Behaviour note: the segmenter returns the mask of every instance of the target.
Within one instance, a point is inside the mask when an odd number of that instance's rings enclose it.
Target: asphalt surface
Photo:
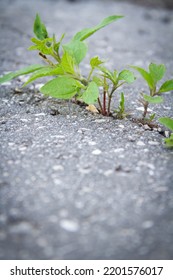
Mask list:
[[[94,115],[77,105],[59,100],[45,98],[37,91],[43,81],[39,81],[17,92],[25,78],[21,78],[1,86],[0,93],[1,168],[0,183],[0,259],[173,259],[173,150],[166,149],[163,142],[164,137],[155,130],[150,131],[127,119],[121,120]],[[32,27],[36,12],[40,14],[50,33],[54,32],[59,36],[65,31],[67,39],[82,28],[94,25],[107,16],[113,14],[124,14],[125,18],[100,31],[88,40],[89,46],[89,53],[81,67],[84,75],[88,73],[89,58],[94,55],[98,55],[103,59],[108,59],[107,66],[120,70],[130,64],[146,67],[150,62],[165,63],[167,68],[166,78],[173,78],[173,12],[166,10],[149,9],[125,3],[111,1],[83,1],[73,4],[66,1],[25,1],[21,0],[7,1],[0,1],[1,8],[0,13],[1,36],[0,45],[0,71],[2,75],[5,71],[17,70],[32,63],[37,63],[41,61],[35,53],[27,51],[32,35]],[[132,86],[124,87],[127,110],[131,111],[134,118],[141,115],[140,106],[137,99],[141,89],[148,90],[139,77]],[[165,103],[149,107],[156,112],[156,122],[159,116],[173,116],[173,93],[164,95]],[[115,97],[114,106],[118,106],[119,92]]]

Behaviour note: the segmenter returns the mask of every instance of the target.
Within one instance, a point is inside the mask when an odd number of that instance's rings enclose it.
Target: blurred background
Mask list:
[[[122,2],[129,2],[137,4],[146,6],[151,7],[165,8],[169,9],[170,7],[172,10],[173,6],[173,0],[115,0],[113,1]],[[86,0],[66,0],[70,2],[75,2],[84,1]],[[96,0],[102,2],[106,2],[106,0]],[[51,0],[54,1],[59,1],[57,0]]]

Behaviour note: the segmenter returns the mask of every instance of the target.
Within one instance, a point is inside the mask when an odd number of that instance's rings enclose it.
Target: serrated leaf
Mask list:
[[[49,76],[63,75],[64,73],[63,69],[59,66],[55,68],[56,67],[46,66],[43,68],[42,68],[35,72],[34,73],[23,86],[23,87],[37,79],[42,77]]]
[[[35,64],[37,65],[32,65],[24,68],[18,71],[12,72],[7,74],[0,78],[0,83],[3,83],[11,80],[19,76],[31,73],[36,71],[45,67],[46,66],[40,65]]]
[[[43,94],[57,98],[62,99],[70,99],[77,93],[78,89],[85,87],[79,82],[74,79],[65,76],[59,77],[54,79],[45,84],[40,90]]]
[[[63,45],[63,49],[69,53],[72,57],[74,57],[75,60],[78,65],[85,57],[88,49],[88,48],[85,42],[82,42],[77,40],[75,41],[73,40],[71,41],[67,44]]]
[[[143,78],[147,83],[150,89],[153,89],[155,86],[154,82],[150,74],[151,73],[149,73],[144,69],[140,67],[134,66],[129,66],[132,68],[138,71]]]
[[[123,17],[124,16],[112,15],[114,16],[110,16],[101,21],[102,22],[94,27],[90,28],[86,28],[82,30],[75,35],[73,39],[75,40],[79,40],[82,41],[86,39],[96,32],[97,31],[113,22]]]
[[[37,14],[35,19],[33,29],[34,33],[38,39],[43,40],[46,38],[48,38],[48,34],[47,30],[45,26],[42,22],[39,15]]]
[[[165,126],[169,129],[173,131],[173,119],[166,117],[161,117],[163,118],[159,118],[159,122]]]
[[[164,64],[156,65],[158,64],[151,63],[149,66],[149,71],[152,78],[155,83],[155,84],[162,79],[165,73],[166,69]]]
[[[32,46],[31,46],[27,49],[30,50],[38,50],[42,53],[46,55],[52,55],[53,53],[53,45],[52,47],[53,38],[47,38],[43,40],[39,40],[35,38],[31,38],[31,41],[36,45]]]
[[[75,68],[74,70],[75,64],[75,62],[73,57],[66,51],[65,51],[62,57],[61,62],[61,66],[62,68],[66,73],[73,74],[75,73]]]
[[[171,80],[169,80],[162,84],[162,85],[159,90],[159,93],[168,92],[173,90],[173,79]]]
[[[159,96],[154,96],[154,97],[143,94],[143,96],[144,100],[150,103],[157,104],[158,103],[162,103],[163,101],[163,97]]]
[[[96,83],[92,81],[93,82],[90,82],[87,88],[84,92],[82,96],[83,101],[87,104],[89,105],[94,103],[97,102],[98,97],[99,95],[99,91],[98,87]]]
[[[118,76],[118,80],[122,80],[127,82],[128,83],[133,83],[135,79],[134,75],[131,71],[127,70],[124,70],[120,72]]]
[[[97,67],[102,64],[104,63],[104,62],[100,60],[98,56],[94,56],[96,57],[91,58],[90,63],[91,67],[93,68]]]

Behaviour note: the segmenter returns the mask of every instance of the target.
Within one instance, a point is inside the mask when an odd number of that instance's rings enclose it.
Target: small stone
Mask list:
[[[22,93],[22,90],[19,88],[17,87],[14,89],[15,93]]]
[[[67,231],[72,232],[77,232],[79,230],[79,226],[77,222],[76,222],[72,220],[64,219],[60,221],[60,227]]]
[[[19,149],[19,151],[24,151],[28,148],[25,146],[21,146],[17,149]]]
[[[29,76],[27,75],[25,76],[20,76],[18,79],[23,83],[27,82],[29,78]]]
[[[106,171],[105,170],[104,175],[107,177],[113,174],[113,170],[110,169]]]
[[[94,141],[90,141],[89,140],[88,145],[92,146],[96,145],[96,142]]]
[[[142,127],[146,130],[151,130],[151,128],[146,124]]]
[[[43,113],[38,113],[33,115],[37,116],[35,117],[41,116],[45,116],[47,114]]]
[[[131,142],[135,142],[136,139],[132,136],[128,136],[128,140]]]
[[[63,171],[64,169],[65,168],[61,165],[55,165],[52,167],[54,171]]]
[[[151,145],[160,145],[160,143],[156,141],[148,141],[148,144]]]
[[[144,108],[142,107],[137,107],[136,110],[141,111],[143,112],[144,110]],[[152,110],[148,108],[147,110],[148,112],[152,112]]]
[[[108,121],[105,119],[97,119],[93,122],[100,123],[102,123]]]
[[[62,181],[56,178],[54,179],[53,180],[55,185],[62,185],[63,184]]]
[[[28,123],[28,120],[26,119],[21,119],[21,122],[26,123]]]
[[[118,149],[114,149],[113,152],[118,153],[124,152],[124,148],[116,148]]]
[[[164,133],[166,138],[169,138],[170,136],[170,132],[169,131],[165,131]]]
[[[145,143],[141,141],[138,141],[136,144],[139,146],[145,146]]]
[[[13,146],[16,144],[12,142],[9,142],[8,145],[12,147]]]
[[[102,153],[101,150],[97,149],[91,152],[93,153],[91,154],[96,155],[100,155]]]

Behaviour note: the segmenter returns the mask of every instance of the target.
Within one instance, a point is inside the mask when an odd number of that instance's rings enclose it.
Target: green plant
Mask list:
[[[149,95],[147,95],[143,93],[141,93],[140,102],[143,106],[144,108],[143,115],[143,119],[145,119],[148,112],[148,109],[149,103],[155,104],[164,102],[163,101],[163,97],[159,95],[165,92],[169,92],[169,91],[173,90],[173,78],[172,80],[168,80],[161,85],[159,89],[157,89],[157,83],[164,77],[166,70],[166,68],[164,64],[156,65],[158,64],[150,63],[148,73],[145,69],[135,66],[130,66],[134,69],[137,70],[146,82],[149,87]],[[149,121],[152,121],[155,115],[154,113],[151,117],[150,115]]]
[[[45,61],[46,65],[32,65],[16,72],[7,74],[0,78],[0,83],[8,81],[19,76],[32,73],[32,74],[23,86],[25,86],[39,78],[52,76],[56,76],[46,83],[40,90],[43,94],[60,99],[70,99],[75,98],[75,100],[79,100],[89,105],[98,102],[100,108],[99,111],[104,115],[110,115],[110,109],[112,96],[116,89],[125,83],[130,83],[134,81],[134,74],[128,70],[123,70],[118,75],[117,71],[111,72],[106,68],[102,66],[104,62],[99,59],[98,56],[91,58],[90,63],[91,68],[88,77],[86,78],[82,75],[80,70],[79,65],[85,57],[88,49],[85,40],[100,29],[123,17],[115,15],[106,18],[99,24],[91,28],[86,28],[76,33],[72,39],[67,44],[62,44],[65,34],[63,34],[57,42],[55,35],[50,37],[44,24],[37,13],[34,23],[33,31],[34,31],[36,37],[32,38],[31,40],[33,44],[29,49],[30,50],[38,51],[41,58]],[[103,87],[103,101],[101,102],[99,87]],[[109,89],[111,83],[112,85],[111,91]]]
[[[114,92],[125,83],[133,83],[135,79],[134,75],[131,71],[127,70],[123,70],[119,73],[115,70],[112,72],[110,71],[106,68],[99,65],[95,66],[99,72],[98,71],[98,76],[94,76],[93,79],[97,84],[98,86],[102,87],[103,91],[102,98],[102,103],[99,96],[98,101],[100,107],[100,111],[103,115],[107,115],[107,116],[111,115],[111,103]]]
[[[161,117],[163,118],[159,118],[159,122],[165,126],[173,132],[173,119],[166,117]],[[173,134],[172,132],[170,137],[165,139],[165,143],[167,147],[169,147],[173,148]]]
[[[121,119],[123,119],[128,115],[125,111],[125,99],[124,94],[125,93],[121,92],[121,95],[119,104],[118,109],[115,110],[116,116],[116,118]]]

